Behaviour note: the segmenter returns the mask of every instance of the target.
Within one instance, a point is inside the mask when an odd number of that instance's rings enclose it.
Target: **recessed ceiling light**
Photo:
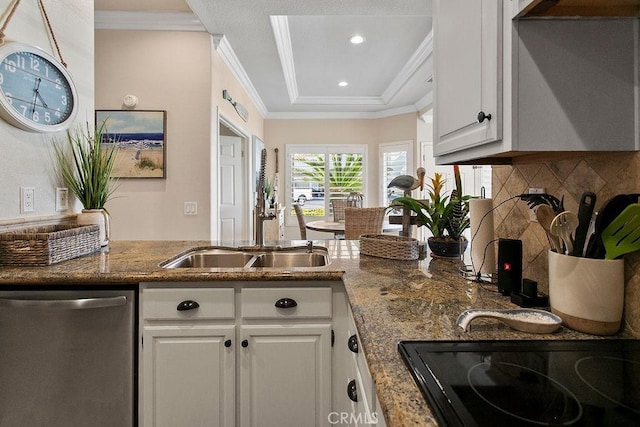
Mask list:
[[[360,44],[364,42],[365,40],[365,38],[363,36],[359,35],[354,35],[350,37],[349,41],[353,44]]]
[[[338,86],[343,87],[344,87],[348,86],[348,82],[344,81],[340,81],[338,84]]]

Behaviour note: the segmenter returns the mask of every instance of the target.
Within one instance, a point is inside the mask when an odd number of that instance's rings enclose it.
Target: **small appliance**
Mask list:
[[[522,254],[523,252],[521,240],[500,238],[498,242],[498,291],[504,295],[510,295],[512,291],[520,293],[522,285]]]

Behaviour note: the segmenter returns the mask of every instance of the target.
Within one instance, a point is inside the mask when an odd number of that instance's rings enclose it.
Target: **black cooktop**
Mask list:
[[[499,341],[401,341],[398,345],[399,351],[431,408],[440,425],[453,426],[640,426],[640,340],[603,340]]]

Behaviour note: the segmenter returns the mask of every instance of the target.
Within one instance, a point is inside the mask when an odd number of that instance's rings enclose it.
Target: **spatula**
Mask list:
[[[577,216],[575,213],[568,211],[564,211],[556,216],[551,223],[550,230],[551,234],[559,237],[564,244],[564,254],[569,255],[573,250],[573,234],[577,228],[579,221]]]
[[[606,251],[605,259],[616,259],[626,254],[640,250],[640,204],[636,203],[628,206],[603,230],[601,237],[605,247]]]

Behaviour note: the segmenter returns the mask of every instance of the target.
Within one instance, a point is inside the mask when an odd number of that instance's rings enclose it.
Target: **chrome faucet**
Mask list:
[[[268,220],[272,220],[277,216],[273,213],[267,214],[265,205],[266,203],[264,195],[265,185],[266,163],[266,158],[267,154],[266,149],[262,149],[261,154],[261,159],[259,176],[257,188],[257,197],[255,209],[255,222],[254,226],[255,232],[255,241],[256,245],[261,247],[264,246],[264,221]]]

